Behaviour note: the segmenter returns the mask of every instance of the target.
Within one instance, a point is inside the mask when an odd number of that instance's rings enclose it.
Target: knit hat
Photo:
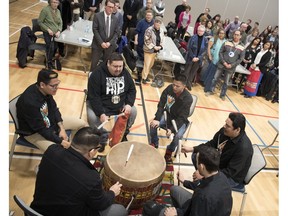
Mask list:
[[[162,23],[163,22],[162,17],[158,16],[156,16],[154,22],[158,22]]]

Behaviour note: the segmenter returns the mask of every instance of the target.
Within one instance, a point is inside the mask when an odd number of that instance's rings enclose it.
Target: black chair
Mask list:
[[[252,161],[250,167],[246,176],[244,180],[244,184],[247,185],[249,184],[253,177],[263,169],[266,165],[266,161],[264,156],[262,152],[257,144],[253,144],[253,152]],[[247,194],[247,190],[246,190],[245,186],[242,188],[232,188],[232,191],[241,193],[243,195],[242,199],[241,206],[239,214],[241,216],[243,213],[244,208]]]
[[[45,62],[47,62],[46,50],[46,46],[45,42],[41,43],[36,41],[36,42],[28,46],[29,51],[40,51],[44,54],[45,58]],[[44,38],[43,33],[38,23],[38,19],[32,19],[32,30],[35,35],[37,38],[38,39],[42,39]]]
[[[26,134],[25,133],[19,130],[19,125],[17,115],[16,104],[20,96],[19,94],[18,96],[13,99],[10,101],[9,102],[9,112],[14,124],[15,128],[15,132],[10,150],[9,157],[9,171],[11,166],[16,144],[22,146],[34,149],[38,149],[38,147],[31,143],[26,140],[22,134]]]
[[[24,202],[21,198],[16,195],[13,196],[14,200],[19,207],[23,210],[25,216],[43,216],[43,215],[39,213],[34,210]]]

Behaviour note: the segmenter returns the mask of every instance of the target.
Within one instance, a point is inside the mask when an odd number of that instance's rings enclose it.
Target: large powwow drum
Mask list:
[[[123,185],[121,189],[120,195],[117,196],[115,201],[120,204],[124,205],[125,207],[130,206],[129,209],[136,209],[141,207],[147,201],[154,198],[159,194],[163,177],[164,177],[166,165],[164,158],[158,151],[158,150],[151,146],[143,143],[130,141],[120,143],[114,146],[107,155],[104,165],[103,179],[104,189],[107,190],[118,181]],[[131,156],[129,158],[127,162],[128,154]],[[128,153],[130,149],[131,154]]]

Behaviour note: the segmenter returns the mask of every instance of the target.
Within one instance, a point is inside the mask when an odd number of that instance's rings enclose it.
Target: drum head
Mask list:
[[[104,167],[105,173],[106,173],[115,180],[120,182],[120,183],[129,185],[131,187],[144,187],[160,181],[162,180],[165,172],[166,164],[163,156],[153,147],[144,143],[130,141],[120,143],[114,146],[107,155]],[[126,166],[125,165],[127,158],[129,150],[133,143],[134,147]]]

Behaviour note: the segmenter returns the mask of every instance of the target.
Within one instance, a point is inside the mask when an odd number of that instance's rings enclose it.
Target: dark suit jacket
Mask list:
[[[105,18],[104,11],[98,13],[96,13],[94,17],[93,24],[93,31],[94,35],[93,40],[92,47],[101,47],[101,44],[104,42],[110,42],[111,45],[116,47],[116,44],[118,37],[120,29],[119,28],[117,16],[116,18],[112,13],[111,15],[110,34],[109,38],[107,38],[106,33],[105,22]]]

